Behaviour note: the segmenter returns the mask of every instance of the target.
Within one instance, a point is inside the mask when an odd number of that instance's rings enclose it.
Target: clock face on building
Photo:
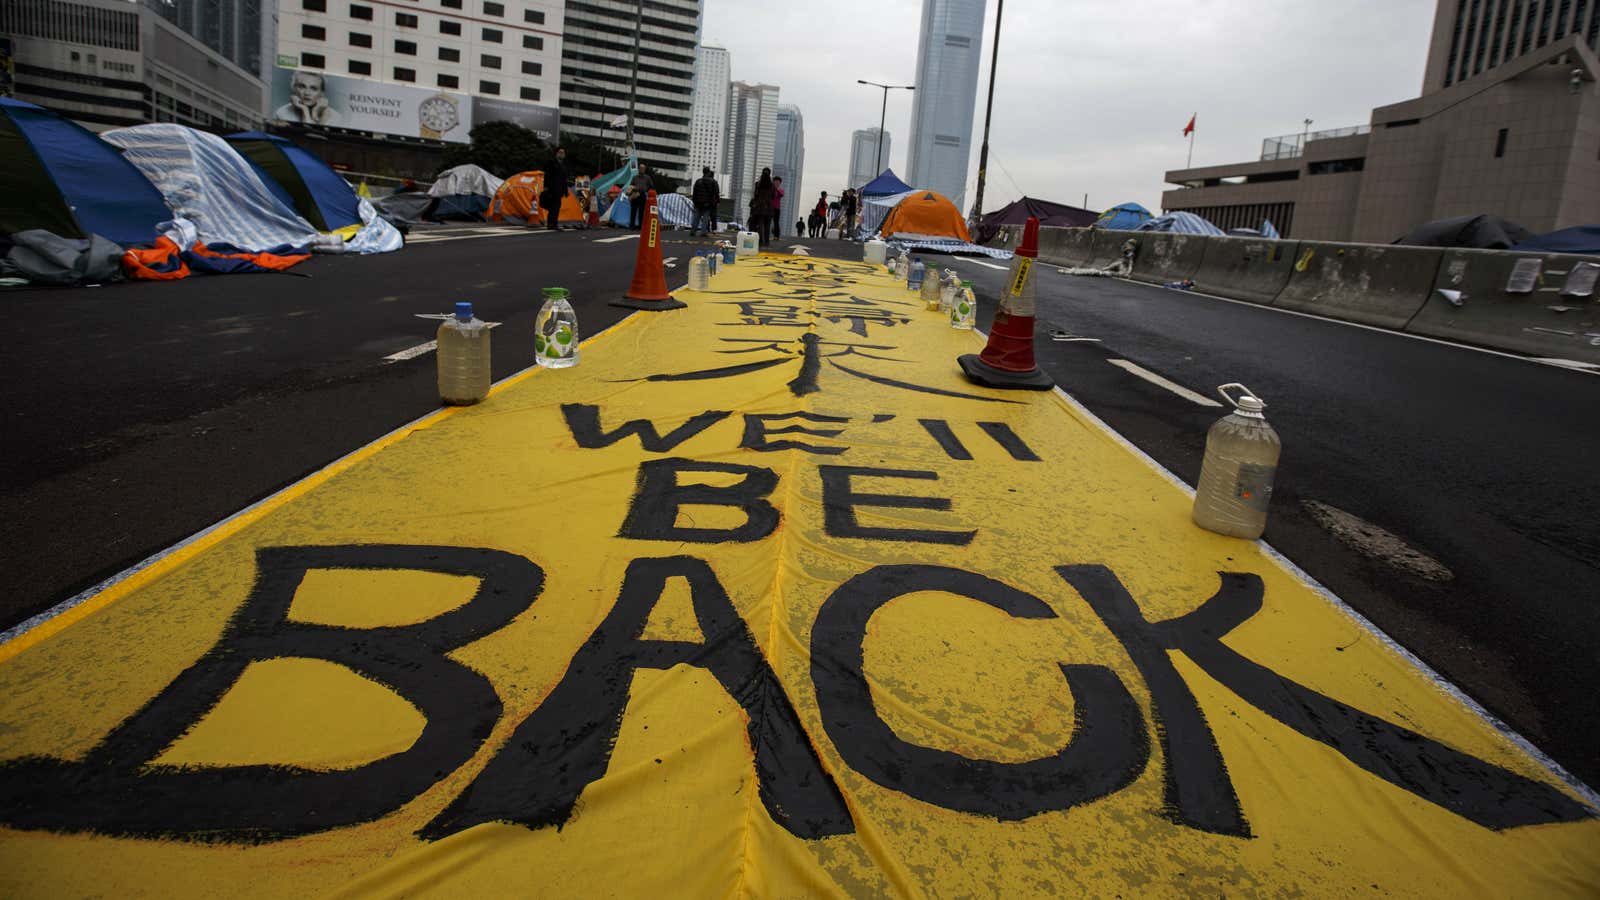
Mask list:
[[[456,127],[460,121],[455,103],[447,97],[432,97],[423,101],[419,106],[419,116],[422,127],[441,135]]]

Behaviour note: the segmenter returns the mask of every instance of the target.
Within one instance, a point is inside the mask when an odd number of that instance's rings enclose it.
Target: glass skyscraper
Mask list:
[[[930,189],[948,197],[959,207],[965,209],[965,190],[972,143],[972,129],[981,52],[981,40],[986,0],[924,0],[922,13],[908,161],[907,181],[915,188]]]

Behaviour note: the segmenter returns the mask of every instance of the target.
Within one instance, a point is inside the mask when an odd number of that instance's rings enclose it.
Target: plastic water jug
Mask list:
[[[950,314],[950,324],[953,329],[968,330],[974,328],[976,303],[972,281],[963,281],[954,299]]]
[[[926,267],[924,262],[919,258],[913,260],[908,268],[907,277],[907,289],[911,291],[920,291],[926,275]]]
[[[475,317],[471,302],[456,302],[454,315],[441,322],[436,335],[437,382],[441,401],[448,405],[473,405],[484,399],[489,391],[491,375],[490,330],[485,322]]]
[[[954,269],[946,268],[943,273],[940,286],[940,303],[939,307],[942,312],[948,313],[954,305],[955,298],[960,288],[960,278]]]
[[[691,290],[703,291],[709,289],[709,268],[707,260],[703,255],[696,253],[689,263],[688,286]]]
[[[569,292],[563,288],[555,287],[542,290],[545,301],[537,317],[535,343],[537,364],[547,368],[566,368],[578,363],[579,334],[576,315],[568,299]]]
[[[722,260],[724,265],[735,265],[737,253],[733,245],[727,242],[723,242],[720,246],[721,250]]]
[[[1217,392],[1235,408],[1233,412],[1214,423],[1209,430],[1192,513],[1193,521],[1202,528],[1222,534],[1254,540],[1263,534],[1276,469],[1281,450],[1281,439],[1263,417],[1264,402],[1241,383],[1231,383],[1219,387]],[[1236,388],[1240,395],[1237,400],[1227,392]]]
[[[863,261],[869,264],[880,265],[886,263],[887,245],[881,240],[875,238],[863,244]]]
[[[941,310],[942,285],[936,269],[931,276],[924,275],[920,288],[920,294],[926,310],[937,311]]]
[[[737,256],[755,255],[759,252],[759,235],[752,231],[740,231],[737,236]]]

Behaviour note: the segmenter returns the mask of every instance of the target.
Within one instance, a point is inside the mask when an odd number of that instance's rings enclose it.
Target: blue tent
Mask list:
[[[1600,253],[1600,225],[1585,225],[1571,227],[1535,237],[1516,244],[1513,249],[1519,251],[1552,252],[1579,254],[1593,254]]]
[[[255,166],[270,190],[322,232],[361,224],[358,199],[350,185],[336,172],[317,157],[283,138],[256,132],[244,132],[226,136],[228,143]]]
[[[1114,230],[1132,230],[1154,218],[1150,211],[1138,204],[1129,202],[1115,206],[1105,211],[1091,227]]]
[[[1198,215],[1183,211],[1179,211],[1150,219],[1137,226],[1134,230],[1143,231],[1211,236],[1225,236],[1223,230]]]
[[[112,146],[80,126],[37,105],[0,97],[0,199],[0,233],[8,234],[31,229],[43,229],[68,238],[83,238],[93,233],[121,244],[153,243],[157,235],[155,225],[173,217],[158,190]]]
[[[897,177],[891,168],[886,168],[882,173],[859,190],[858,194],[867,197],[874,196],[897,195],[914,189]]]

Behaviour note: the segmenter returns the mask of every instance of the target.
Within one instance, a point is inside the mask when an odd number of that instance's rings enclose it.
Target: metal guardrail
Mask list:
[[[1261,161],[1267,161],[1298,157],[1304,153],[1304,145],[1315,141],[1370,133],[1370,125],[1361,125],[1319,131],[1278,136],[1264,139],[1262,145]]]

